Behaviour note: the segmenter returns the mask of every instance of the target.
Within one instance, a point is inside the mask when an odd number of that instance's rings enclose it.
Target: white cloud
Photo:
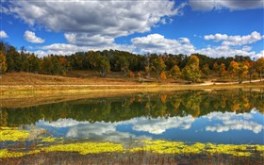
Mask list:
[[[0,39],[7,38],[8,38],[8,36],[6,32],[2,30],[0,32]]]
[[[263,38],[259,32],[254,31],[254,32],[250,33],[252,34],[241,36],[239,35],[229,36],[226,34],[219,34],[219,33],[212,35],[213,34],[207,35],[205,35],[204,38],[206,40],[210,40],[217,41],[215,42],[221,41],[223,45],[232,45],[230,46],[239,45],[243,45],[250,44],[254,43],[263,39]]]
[[[149,34],[149,35],[142,37],[138,37],[134,38],[131,40],[132,44],[135,49],[136,52],[143,53],[166,53],[164,52],[175,54],[183,53],[184,54],[189,54],[194,53],[195,49],[195,48],[190,42],[188,38],[182,38],[178,40],[174,39],[168,39],[163,36],[164,35],[156,34]]]
[[[191,5],[192,9],[197,10],[207,11],[214,10],[226,9],[235,10],[241,10],[252,9],[263,8],[264,6],[264,0],[189,0],[189,4]]]
[[[54,31],[65,32],[65,37],[71,44],[92,45],[103,43],[111,43],[116,37],[124,36],[138,32],[144,32],[148,31],[157,24],[162,23],[166,23],[165,19],[166,17],[169,21],[171,16],[182,14],[182,8],[187,4],[183,3],[176,7],[174,1],[168,0],[143,0],[145,1],[139,0],[129,1],[123,0],[119,1],[113,0],[103,1],[99,0],[87,1],[74,1],[70,0],[56,1],[45,0],[41,1],[30,1],[23,0],[19,1],[11,1],[7,7],[9,13],[13,14],[30,25],[40,25],[45,27],[50,30]]]
[[[35,33],[31,31],[25,31],[24,36],[25,40],[32,43],[44,43],[45,41],[45,40],[39,37],[37,37]]]
[[[248,45],[253,44],[264,39],[264,38],[259,32],[253,31],[253,32],[247,35],[235,35],[219,34],[221,33],[206,35],[204,37],[205,40],[211,40],[215,42],[219,42],[220,45],[216,46],[210,46],[196,50],[196,52],[207,55],[213,57],[225,57],[239,55],[244,56],[248,56],[252,58],[258,58],[263,56],[263,51],[257,52],[253,51],[251,46]]]
[[[73,54],[77,52],[86,52],[91,50],[95,51],[100,50],[111,50],[109,49],[116,50],[120,50],[132,52],[132,46],[130,45],[126,45],[112,44],[106,45],[88,46],[80,46],[73,44],[58,43],[54,43],[54,44],[44,46],[40,48],[37,49],[39,50],[31,51],[31,52],[36,54],[40,56],[44,56],[52,54],[61,55],[69,55]]]
[[[212,57],[216,58],[225,57],[234,57],[235,55],[248,56],[252,58],[257,58],[261,57],[260,54],[253,51],[248,50],[239,48],[233,48],[229,46],[224,45],[220,45],[220,46],[211,47],[209,46],[205,48],[195,50],[197,51],[195,52],[202,54]]]
[[[68,43],[77,45],[82,46],[86,45],[93,46],[108,46],[113,44],[114,42],[114,38],[109,36],[104,36],[104,37],[101,35],[90,35],[87,33],[65,33],[64,35]]]

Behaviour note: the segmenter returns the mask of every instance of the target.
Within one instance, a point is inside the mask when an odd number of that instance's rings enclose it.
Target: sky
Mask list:
[[[27,51],[36,53],[39,56],[44,56],[50,54],[61,54],[66,55],[81,51],[112,49],[117,49],[139,54],[156,53],[184,54],[189,55],[195,53],[199,53],[207,55],[211,57],[225,57],[238,55],[249,56],[253,59],[264,57],[264,0],[18,0],[1,0],[0,13],[0,40],[8,43],[19,49],[23,46]]]

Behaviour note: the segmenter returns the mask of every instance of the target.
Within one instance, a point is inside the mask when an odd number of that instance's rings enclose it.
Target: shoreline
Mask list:
[[[232,89],[236,89],[240,88],[247,89],[253,88],[264,89],[264,85],[263,81],[256,80],[259,82],[253,82],[251,83],[245,82],[241,84],[237,83],[216,83],[210,82],[198,84],[178,84],[166,83],[168,84],[162,83],[158,84],[151,83],[131,85],[112,84],[104,85],[101,84],[97,85],[93,84],[85,85],[48,85],[50,84],[44,85],[0,85],[0,89],[1,99],[7,99],[29,97],[35,96],[36,97],[40,96],[42,97],[46,96],[65,95],[70,95],[75,94],[73,95],[84,94],[99,94],[99,93],[108,95],[110,93],[116,93],[123,94],[128,93],[155,92],[169,92],[185,90],[213,90]]]

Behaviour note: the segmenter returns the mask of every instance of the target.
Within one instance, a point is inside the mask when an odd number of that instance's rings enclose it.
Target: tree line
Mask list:
[[[28,53],[23,47],[19,52],[14,46],[1,42],[0,43],[0,70],[1,74],[8,72],[26,72],[55,75],[67,75],[68,72],[74,70],[89,70],[97,72],[99,76],[104,77],[111,72],[121,72],[125,77],[136,78],[154,78],[162,81],[169,78],[177,80],[186,80],[194,82],[198,82],[206,78],[230,78],[242,81],[245,79],[262,78],[264,69],[264,57],[254,60],[247,56],[242,56],[214,58],[199,54],[193,54],[189,56],[181,54],[174,55],[165,53],[163,54],[153,54],[139,55],[124,51],[113,50],[78,52],[71,55],[50,55],[43,57],[39,57],[33,53]]]

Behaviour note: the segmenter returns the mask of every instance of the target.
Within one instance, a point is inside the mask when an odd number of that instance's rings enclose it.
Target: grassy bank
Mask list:
[[[135,79],[107,78],[94,77],[84,78],[77,78],[57,76],[41,75],[37,74],[23,73],[9,73],[4,75],[1,79],[0,84],[0,89],[1,99],[21,98],[40,97],[72,96],[81,95],[86,97],[86,98],[106,96],[113,96],[132,93],[145,92],[161,92],[183,90],[207,90],[230,89],[241,88],[245,89],[254,88],[264,88],[264,82],[260,82],[240,84],[236,83],[232,84],[219,83],[214,84],[210,82],[199,84],[192,84],[176,83],[171,81],[161,82],[149,82],[139,81]]]

